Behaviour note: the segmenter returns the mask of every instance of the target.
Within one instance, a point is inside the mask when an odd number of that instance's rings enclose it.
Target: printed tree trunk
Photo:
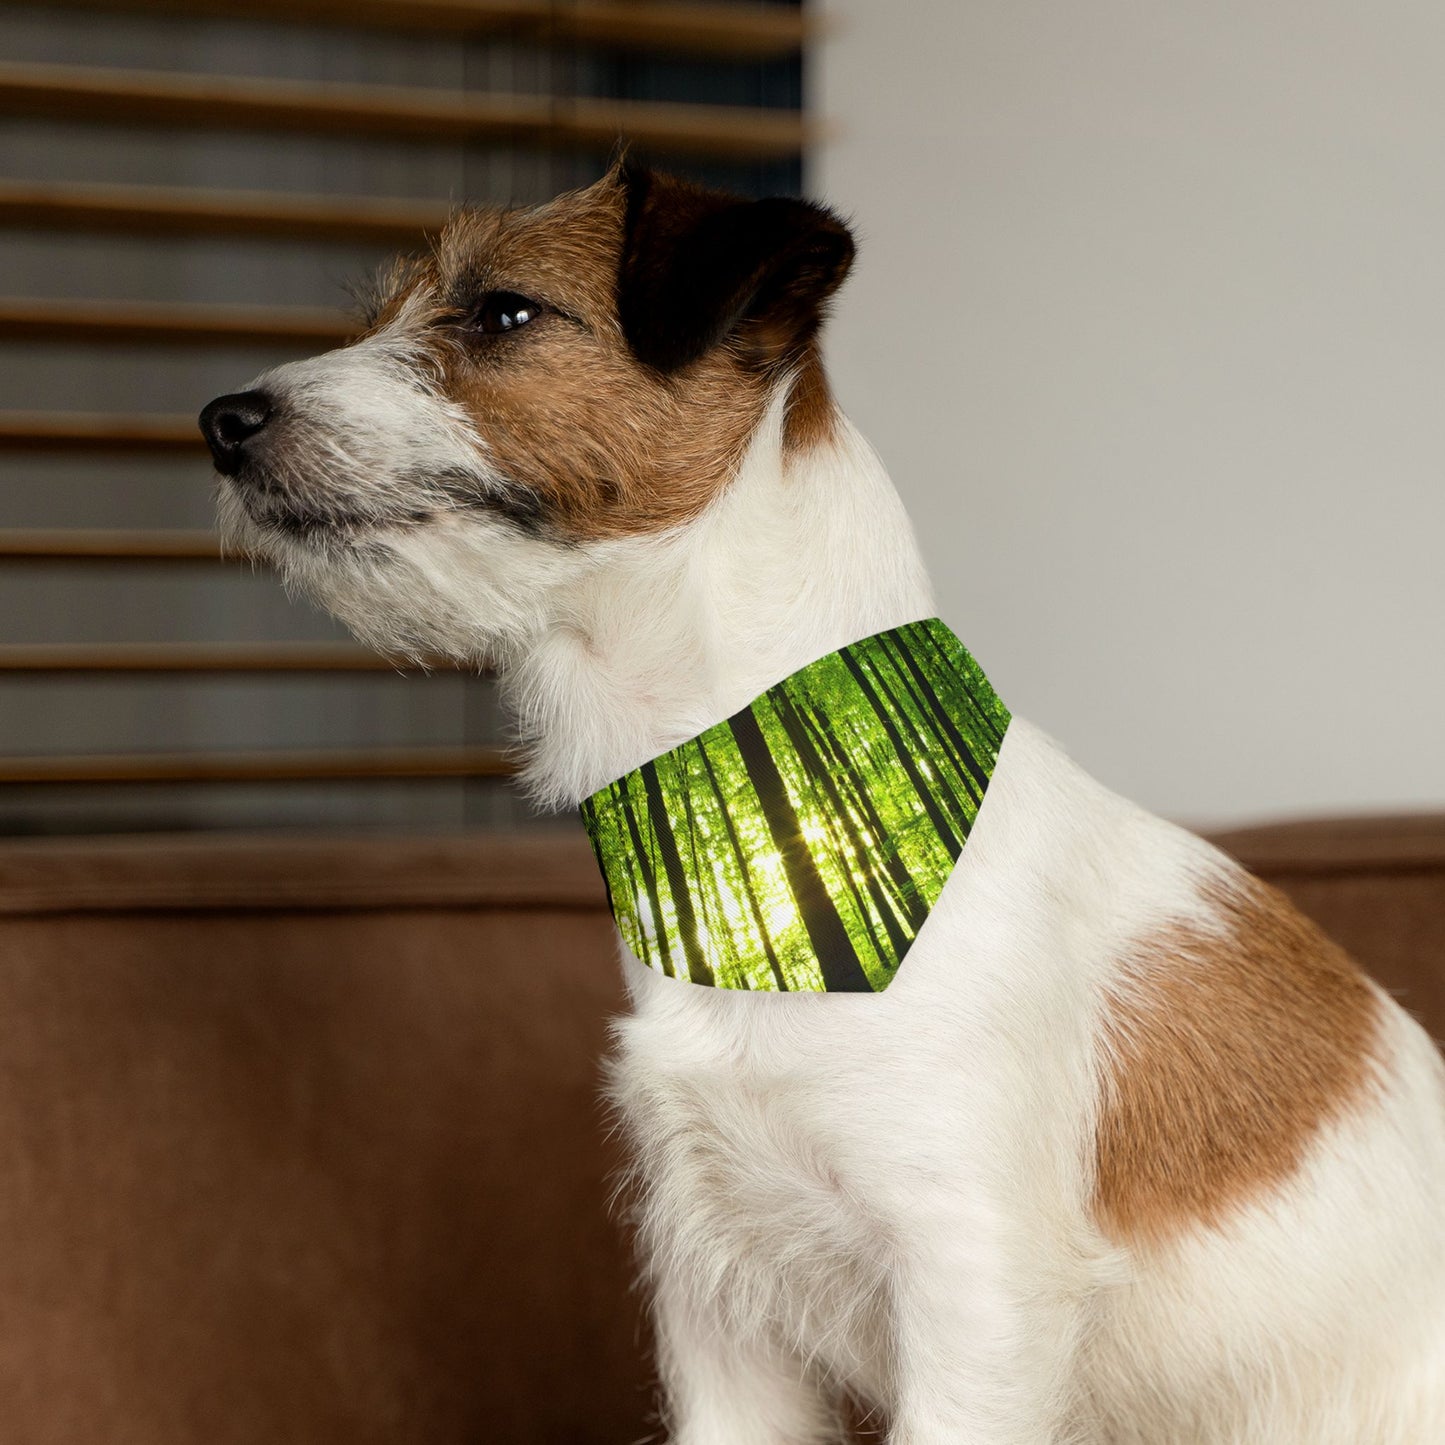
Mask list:
[[[982,799],[972,797],[972,789],[961,764],[952,758],[948,746],[916,705],[916,701],[903,684],[902,675],[890,658],[885,669],[886,652],[881,642],[860,657],[897,726],[911,733],[917,745],[914,757],[920,760],[920,774],[931,780],[931,794],[949,818],[954,835],[961,841],[967,837],[973,818],[959,794],[959,787],[968,793],[975,804]],[[957,780],[957,787],[944,777],[944,763]],[[889,677],[890,671],[900,684],[896,687]]]
[[[849,647],[844,647],[839,654],[889,738],[927,816],[938,836],[954,857],[962,850],[962,841],[940,808],[931,788],[920,772],[913,755],[913,745],[902,737],[864,669]]]
[[[816,829],[820,823],[828,838],[827,851],[834,861],[857,922],[856,929],[839,909],[856,954],[860,947],[860,936],[865,940],[875,960],[886,969],[892,966],[872,924],[868,905],[859,886],[854,857],[866,858],[866,852],[859,853],[840,832],[837,819],[821,796],[816,775],[810,773],[795,749],[790,748],[775,756],[781,774],[786,770],[785,787],[791,785],[793,795],[806,802],[806,810]],[[781,723],[779,713],[780,693],[772,697],[774,717]]]
[[[590,837],[599,837],[602,826],[592,799],[588,798],[581,802],[579,810]],[[611,852],[603,851],[600,855],[603,861],[601,871],[609,907],[613,905],[614,893],[608,867],[612,857]]]
[[[946,764],[957,780],[959,788],[972,805],[972,813],[964,808],[960,798],[954,810],[967,832],[987,784],[987,776],[977,769],[977,765],[952,720],[941,711],[931,685],[925,677],[920,687],[917,674],[909,671],[892,642],[892,634],[884,634],[880,640],[879,653],[886,661],[897,691],[907,699],[911,718],[919,719],[933,741],[935,756]],[[875,657],[874,666],[882,671]],[[954,743],[962,743],[962,752]]]
[[[622,850],[632,898],[638,898],[639,885],[633,861],[633,855],[627,850]],[[641,961],[649,967],[653,966],[652,957],[652,946],[646,930],[639,928],[637,931],[642,950]],[[609,908],[612,907],[611,889],[608,885]]]
[[[823,818],[833,851],[844,877],[844,881],[858,920],[860,930],[878,963],[885,969],[892,970],[902,952],[897,949],[890,955],[879,942],[876,930],[871,921],[869,907],[860,889],[855,870],[850,865],[848,848],[840,834],[834,818],[825,811]],[[855,942],[855,954],[858,946]]]
[[[692,869],[691,878],[695,880],[706,933],[711,948],[720,953],[725,973],[735,980],[739,978],[739,956],[733,931],[727,924],[725,906],[713,868],[704,864],[706,853],[701,850],[700,830],[692,790],[692,772],[686,750],[681,750],[669,759],[679,780]],[[720,809],[722,804],[719,796],[715,805]],[[722,927],[717,926],[716,919],[722,919]]]
[[[916,936],[928,914],[927,904],[877,809],[865,780],[841,743],[825,710],[811,701],[802,714],[816,746],[827,755],[872,836],[875,856],[881,858],[891,884],[890,893],[902,910],[910,934]]]
[[[965,768],[972,780],[970,789],[977,805],[988,785],[988,774],[980,765],[971,747],[958,728],[956,722],[942,706],[934,689],[905,641],[895,632],[887,634],[885,650],[896,670],[907,669],[905,676],[917,704],[937,731],[942,732],[947,749]]]
[[[953,745],[939,723],[935,710],[931,707],[884,642],[878,647],[897,686],[886,681],[877,655],[873,657],[873,668],[879,681],[907,700],[906,717],[926,753],[931,771],[940,772],[944,766],[955,780],[955,785],[944,789],[944,801],[957,826],[966,834],[983,798],[983,788],[976,788],[967,766],[955,753]],[[972,813],[964,804],[964,795],[972,805]]]
[[[669,977],[676,976],[657,884],[656,871],[648,851],[644,846],[632,801],[630,786],[624,783],[623,811],[629,830],[629,834],[647,894],[652,918],[653,931],[657,944],[662,970]]]
[[[870,991],[872,987],[805,840],[800,823],[755,715],[750,707],[737,714],[729,721],[739,752],[760,804],[820,969],[827,991]]]
[[[829,806],[825,811],[838,853],[846,868],[850,851],[858,861],[856,869],[847,868],[861,918],[867,924],[870,912],[857,894],[855,873],[860,873],[876,914],[890,940],[892,963],[896,963],[906,951],[909,941],[892,906],[877,877],[874,866],[874,853],[859,832],[829,768],[818,753],[799,713],[786,691],[781,689],[775,694],[778,716],[806,772],[822,790]],[[890,961],[878,949],[882,962]]]
[[[639,895],[637,878],[629,850],[620,846],[608,846],[609,835],[620,843],[620,827],[613,812],[599,816],[594,799],[588,798],[581,803],[580,810],[585,826],[596,847],[609,910],[616,918],[618,897],[636,900]],[[641,938],[640,956],[642,961],[651,966],[651,956],[645,933]],[[616,881],[622,888],[615,886],[613,872],[620,871],[621,876]]]
[[[747,900],[771,973],[780,991],[789,991],[787,982],[758,899],[751,869],[734,822],[719,784],[717,775],[703,739],[698,737],[695,744],[700,755],[711,787],[718,801],[718,810],[738,868],[741,889]]]
[[[984,732],[996,751],[1003,739],[1003,731],[992,709],[978,697],[971,679],[964,677],[963,684],[973,713],[979,720]],[[927,639],[930,649],[946,669],[952,672],[957,670],[958,664],[956,658],[951,658],[932,628],[925,628],[922,633]]]
[[[655,761],[648,761],[641,769],[649,812],[673,903],[690,981],[701,984],[714,984],[713,973],[702,951],[698,936],[696,914],[659,781]]]
[[[895,895],[905,910],[911,931],[916,933],[927,913],[920,891],[905,862],[889,827],[885,822],[873,797],[869,781],[859,766],[853,749],[846,746],[842,730],[827,708],[811,698],[803,714],[816,745],[832,762],[876,842],[876,850],[885,860]]]

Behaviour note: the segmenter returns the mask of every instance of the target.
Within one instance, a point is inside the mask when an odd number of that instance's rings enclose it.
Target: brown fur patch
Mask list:
[[[1142,942],[1130,982],[1113,998],[1105,1026],[1108,1063],[1096,1141],[1095,1213],[1103,1227],[1114,1237],[1157,1244],[1193,1224],[1221,1225],[1231,1210],[1259,1198],[1291,1177],[1320,1128],[1344,1114],[1368,1089],[1379,1026],[1379,1000],[1356,965],[1275,890],[1243,874],[1209,896],[1223,926],[1216,932],[1182,922]]]
[[[383,315],[432,348],[445,392],[469,413],[499,473],[537,498],[541,518],[567,538],[590,539],[654,532],[689,521],[707,506],[730,481],[767,404],[770,381],[728,342],[674,376],[663,376],[633,357],[618,322],[617,285],[625,198],[612,178],[529,211],[464,211],[445,229],[432,262],[409,276],[405,293],[387,302]],[[476,339],[446,325],[488,291],[514,291],[544,303],[548,310],[514,334]]]
[[[787,402],[784,431],[784,445],[786,454],[795,455],[831,441],[834,437],[837,418],[836,406],[816,346],[811,344],[798,370]]]

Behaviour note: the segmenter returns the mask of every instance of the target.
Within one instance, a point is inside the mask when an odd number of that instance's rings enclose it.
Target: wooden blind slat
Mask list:
[[[223,560],[216,535],[210,531],[170,529],[163,530],[66,528],[62,529],[0,529],[0,561],[174,561],[214,563]]]
[[[0,65],[0,114],[61,120],[237,130],[390,137],[437,142],[487,142],[518,146],[608,150],[624,136],[656,151],[728,159],[790,158],[799,155],[813,134],[798,111],[600,99],[485,94],[393,86],[366,86],[26,63]]]
[[[0,450],[126,453],[203,454],[206,448],[195,417],[187,415],[144,415],[65,412],[0,412]]]
[[[195,416],[135,416],[123,412],[0,412],[0,451],[156,452],[165,454],[205,452],[205,442]]]
[[[389,660],[352,644],[276,642],[269,643],[227,643],[0,644],[0,675],[87,673],[175,673],[198,674],[269,673],[363,673],[408,671],[410,664]]]
[[[570,7],[548,0],[549,16],[545,26],[539,26],[543,37],[562,43],[604,45],[623,48],[677,50],[718,57],[781,58],[800,53],[806,43],[817,36],[820,29],[798,8],[777,5],[747,9],[740,5],[627,3],[623,0],[572,0]],[[541,3],[525,6],[534,13],[542,8]]]
[[[625,137],[655,152],[734,160],[795,158],[817,134],[797,111],[493,93],[0,62],[0,115],[72,122],[605,151]],[[755,57],[795,54],[808,32],[796,9],[702,3],[679,5],[640,0],[311,0],[56,0],[73,7],[470,35],[504,33],[543,43],[588,44]],[[0,225],[175,235],[230,234],[409,246],[445,222],[445,209],[429,203],[133,187],[0,182]],[[516,768],[502,748],[470,746],[0,756],[0,784],[236,783],[504,777]],[[327,347],[346,339],[350,319],[333,311],[0,298],[0,340]],[[0,676],[95,674],[353,674],[398,671],[407,667],[348,643],[281,643],[0,645]],[[0,449],[205,454],[192,416],[0,412]],[[13,530],[0,532],[0,560],[216,560],[217,544],[207,532]]]
[[[0,297],[0,340],[30,340],[98,344],[229,345],[329,349],[357,332],[359,324],[344,312],[320,308],[265,308],[235,305],[201,305],[153,302],[142,303],[84,299],[33,299]]]
[[[357,197],[322,198],[261,192],[226,192],[159,187],[56,184],[0,180],[0,226],[163,235],[244,235],[291,240],[335,240],[395,247],[416,245],[425,234],[439,231],[449,215],[447,206]]]
[[[665,4],[650,0],[572,0],[560,5],[554,0],[52,0],[72,8],[227,17],[236,19],[469,36],[508,35],[542,44],[587,45],[763,59],[797,54],[815,29],[797,8],[716,3]]]
[[[277,782],[415,779],[499,778],[513,775],[517,769],[505,750],[493,746],[332,750],[269,750],[261,752],[226,752],[0,756],[0,784],[79,784]]]

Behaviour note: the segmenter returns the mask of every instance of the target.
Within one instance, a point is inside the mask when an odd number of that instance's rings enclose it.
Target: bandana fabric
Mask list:
[[[581,808],[621,936],[640,961],[676,979],[734,990],[879,992],[889,985],[952,872],[983,800],[1011,716],[971,656],[944,623],[933,618],[876,634],[813,662],[762,694],[749,707],[596,792]]]

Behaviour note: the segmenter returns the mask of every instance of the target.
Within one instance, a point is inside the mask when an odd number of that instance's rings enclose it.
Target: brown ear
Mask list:
[[[855,252],[851,234],[840,218],[821,206],[785,197],[751,201],[707,189],[624,162],[616,173],[626,195],[625,229],[618,287],[619,316],[628,343],[638,359],[664,373],[680,370],[737,332],[757,361],[767,364],[787,363],[800,355],[822,321],[827,300],[845,278]]]

